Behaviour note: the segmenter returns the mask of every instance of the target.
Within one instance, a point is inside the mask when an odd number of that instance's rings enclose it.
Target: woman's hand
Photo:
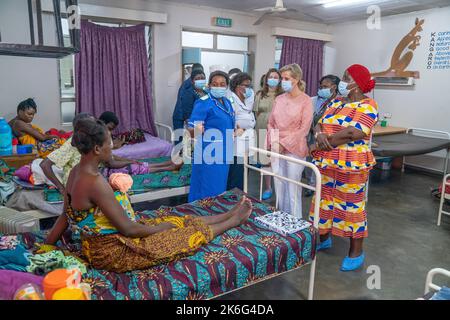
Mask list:
[[[234,131],[235,136],[239,137],[243,135],[245,131],[245,130],[241,128],[239,128],[235,129],[235,133]]]
[[[271,151],[281,154],[283,154],[285,150],[285,149],[279,142],[276,142],[272,143]]]
[[[195,126],[195,132],[201,132],[199,133],[203,134],[205,130],[204,127],[203,123],[201,123]]]
[[[324,133],[319,133],[316,138],[316,146],[318,150],[331,151],[333,148],[333,146],[329,143],[328,138],[328,136]]]

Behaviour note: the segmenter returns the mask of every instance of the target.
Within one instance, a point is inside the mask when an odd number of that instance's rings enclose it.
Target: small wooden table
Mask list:
[[[16,154],[5,156],[0,156],[0,160],[1,160],[5,161],[8,166],[13,167],[17,169],[25,165],[29,164],[38,157],[36,152],[32,152],[34,153],[26,154]]]
[[[380,125],[376,125],[373,130],[373,136],[379,136],[395,134],[401,133],[405,133],[407,132],[407,128],[399,127],[388,126],[386,127],[381,127]]]

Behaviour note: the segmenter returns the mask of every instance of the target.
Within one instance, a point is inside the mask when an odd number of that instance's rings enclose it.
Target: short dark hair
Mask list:
[[[97,146],[102,146],[106,139],[109,131],[103,121],[89,118],[85,118],[77,121],[72,140],[71,144],[82,154],[87,154],[93,150]]]
[[[37,106],[34,100],[35,99],[29,98],[27,99],[22,101],[18,104],[17,108],[17,112],[22,111],[24,111],[30,109],[34,109],[34,111],[37,111]]]
[[[234,74],[243,72],[238,68],[231,68],[233,69],[229,70],[228,75],[231,76]]]
[[[112,123],[116,126],[120,125],[119,124],[119,120],[117,116],[114,112],[109,111],[105,111],[100,115],[99,119],[105,123],[107,125],[108,123]]]
[[[214,77],[219,76],[224,77],[226,81],[227,86],[228,86],[230,81],[229,78],[228,74],[222,71],[218,70],[213,72],[212,72],[209,77],[208,84],[212,84],[211,83]]]
[[[333,75],[330,74],[325,76],[320,79],[320,83],[321,83],[325,80],[329,80],[334,84],[337,86],[339,85],[340,81],[341,81],[339,77],[334,75]]]
[[[195,70],[200,70],[204,71],[204,67],[199,63],[194,63],[192,66],[192,71]]]
[[[230,84],[230,90],[234,92],[237,87],[237,86],[241,85],[244,81],[248,80],[252,81],[252,79],[250,75],[248,73],[240,72],[233,77]]]
[[[85,119],[89,118],[96,119],[90,114],[85,112],[81,112],[74,116],[72,123],[73,128],[75,128],[77,124],[77,122],[83,119]]]
[[[205,75],[204,71],[199,69],[196,69],[192,71],[190,78],[192,80],[198,75],[200,74]]]

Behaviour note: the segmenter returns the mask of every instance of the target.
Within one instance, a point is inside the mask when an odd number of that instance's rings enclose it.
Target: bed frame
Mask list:
[[[448,132],[428,129],[418,128],[408,128],[407,133],[414,135],[431,138],[435,138],[444,139],[450,140],[450,133]],[[406,156],[403,156],[403,161],[402,172],[404,171],[405,165],[409,166],[423,169],[437,171],[434,169],[430,168],[411,163],[406,163]],[[446,149],[446,156],[443,169],[442,171],[444,176],[448,173],[448,165],[450,157],[450,149]]]
[[[438,291],[441,290],[441,287],[433,283],[433,279],[435,275],[443,275],[449,278],[450,278],[450,271],[442,268],[434,268],[428,272],[426,279],[425,288],[425,290],[424,294],[426,295],[432,290]]]
[[[254,147],[250,147],[249,150],[255,153],[255,155],[259,154],[275,158],[286,160],[286,161],[302,165],[311,169],[315,175],[316,179],[316,184],[313,186],[281,176],[263,168],[258,168],[248,163],[248,153],[244,158],[244,193],[248,193],[248,178],[249,170],[253,170],[261,173],[260,177],[261,181],[264,175],[268,175],[311,190],[315,192],[316,199],[321,199],[321,175],[319,170],[314,164],[276,153]],[[303,265],[288,271],[287,272],[301,268],[311,263],[309,278],[308,300],[313,300],[315,274],[317,254],[315,254],[313,260]],[[314,210],[314,228],[318,231],[319,221],[320,201],[315,201]],[[262,195],[262,188],[260,188],[260,200]],[[276,197],[276,203],[278,206],[278,197]],[[298,200],[296,196],[295,203],[295,207]],[[281,275],[278,274],[274,276]]]
[[[136,203],[149,201],[153,201],[161,199],[184,195],[189,194],[190,188],[189,186],[184,186],[182,187],[153,189],[143,193],[131,195],[130,200],[131,203]],[[157,127],[159,137],[173,144],[174,138],[173,140],[174,135],[173,130],[170,126],[159,122],[154,122]]]

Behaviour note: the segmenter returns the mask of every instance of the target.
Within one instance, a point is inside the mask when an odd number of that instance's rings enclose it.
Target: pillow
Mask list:
[[[117,139],[120,140],[124,139],[126,145],[127,144],[131,144],[129,145],[145,142],[146,140],[144,134],[144,130],[143,130],[139,128],[134,128],[136,129],[132,129],[129,131],[125,132],[115,135],[113,135],[113,139]]]

